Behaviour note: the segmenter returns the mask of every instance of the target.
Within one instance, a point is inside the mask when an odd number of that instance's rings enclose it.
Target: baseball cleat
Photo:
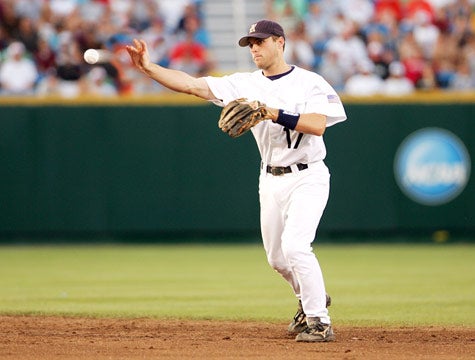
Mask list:
[[[306,329],[307,325],[306,320],[306,316],[304,312],[303,311],[301,300],[299,300],[298,304],[298,308],[296,313],[293,318],[292,322],[289,325],[287,331],[291,334],[297,334],[301,332]]]
[[[306,316],[303,310],[303,309],[301,301],[300,299],[298,303],[298,308],[296,313],[293,318],[292,322],[289,325],[287,330],[289,334],[298,334],[305,330],[307,327]],[[327,293],[326,295],[326,307],[328,308],[331,304],[331,298]]]
[[[321,322],[319,318],[316,318],[316,321],[312,321],[305,330],[298,334],[295,339],[298,342],[327,342],[334,341],[335,339],[331,324],[325,324]]]

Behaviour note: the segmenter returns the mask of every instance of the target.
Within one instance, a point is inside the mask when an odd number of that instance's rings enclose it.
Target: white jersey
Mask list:
[[[270,107],[297,113],[315,113],[327,115],[327,127],[331,126],[346,119],[345,110],[336,92],[319,74],[292,65],[292,70],[285,74],[272,78],[265,77],[260,69],[249,73],[238,73],[221,77],[204,77],[213,94],[221,101],[222,106],[238,98],[246,98],[250,100],[258,100]],[[257,143],[261,157],[264,165],[279,166],[287,166],[299,163],[309,164],[322,160],[326,157],[326,152],[323,137],[304,134],[286,128],[271,121],[263,121],[251,129]]]

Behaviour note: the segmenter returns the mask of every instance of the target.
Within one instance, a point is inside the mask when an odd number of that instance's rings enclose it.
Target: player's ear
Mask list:
[[[285,40],[283,36],[281,36],[273,35],[272,38],[274,41],[275,42],[280,46],[282,46],[282,52],[285,48]]]
[[[280,46],[282,46],[283,51],[285,48],[285,41],[284,37],[280,36],[281,37],[276,37],[275,40]]]

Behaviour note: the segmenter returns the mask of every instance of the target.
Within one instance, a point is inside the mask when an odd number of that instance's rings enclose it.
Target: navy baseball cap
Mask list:
[[[261,20],[256,23],[252,24],[247,35],[241,38],[238,43],[241,47],[245,47],[249,45],[249,39],[252,38],[265,39],[273,35],[277,36],[281,36],[285,38],[284,30],[278,23],[268,20]]]

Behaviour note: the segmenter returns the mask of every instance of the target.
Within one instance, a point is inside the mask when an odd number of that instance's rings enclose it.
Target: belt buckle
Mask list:
[[[280,176],[285,174],[285,168],[283,167],[271,167],[271,171],[270,171],[273,176]]]

